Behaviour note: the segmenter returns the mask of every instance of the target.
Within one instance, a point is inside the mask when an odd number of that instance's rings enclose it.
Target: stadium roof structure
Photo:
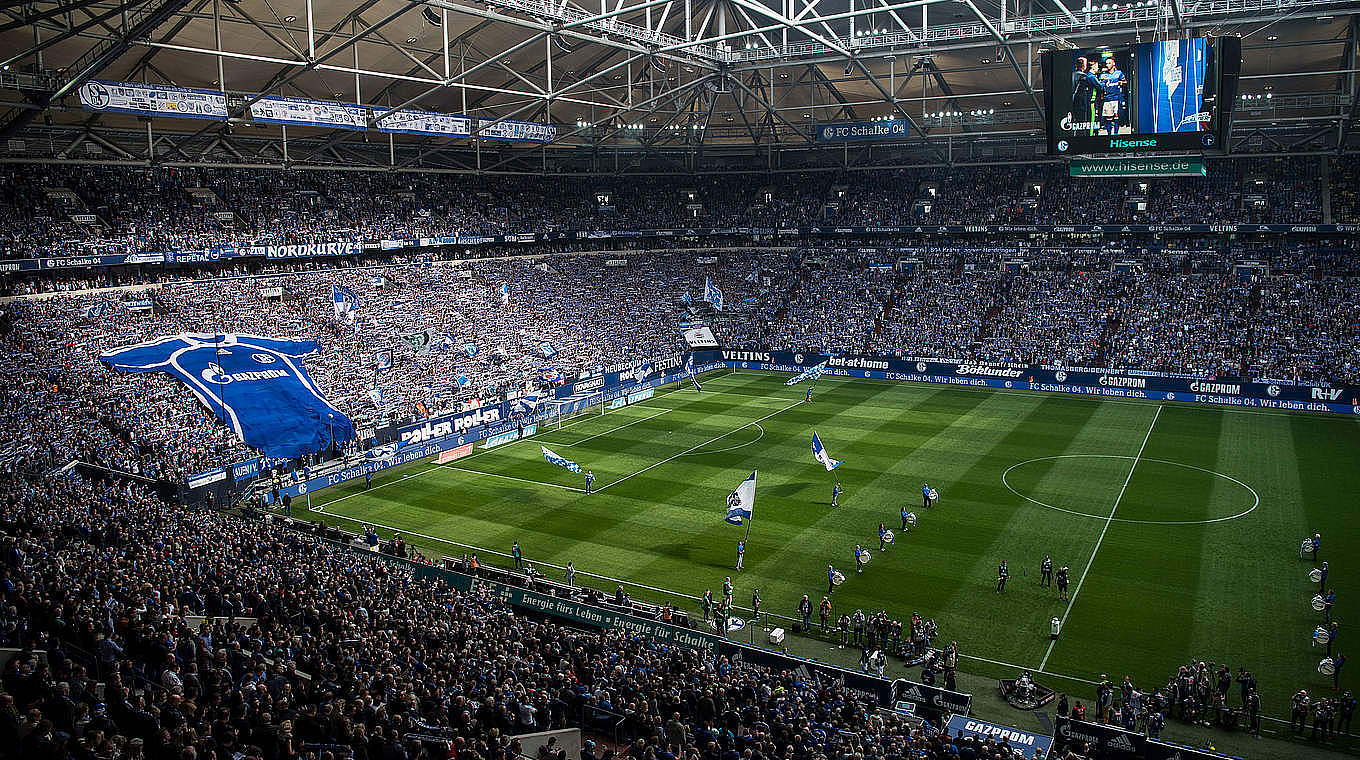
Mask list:
[[[1230,147],[1234,153],[1333,153],[1355,147],[1360,2],[1337,0],[1135,0],[1115,3],[1055,0],[599,0],[345,0],[33,0],[0,3],[0,160],[189,165],[208,164],[491,172],[665,172],[851,169],[896,165],[1044,160],[1040,51],[1186,36],[1241,36],[1244,61]],[[226,119],[202,120],[83,109],[79,88],[93,80],[138,82],[217,91],[226,96]],[[346,129],[260,122],[250,112],[260,98],[277,96],[366,105],[367,124]],[[379,130],[386,111],[399,109],[471,115],[473,136],[398,134]],[[908,121],[911,132],[899,140],[829,146],[816,140],[816,125],[879,119]],[[481,139],[506,120],[555,124],[556,136],[549,144]]]

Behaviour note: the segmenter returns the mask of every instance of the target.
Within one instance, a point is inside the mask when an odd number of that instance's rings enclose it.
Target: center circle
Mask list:
[[[1260,497],[1254,488],[1232,476],[1205,468],[1173,461],[1123,455],[1091,454],[1069,454],[1032,458],[1013,464],[1002,473],[1001,479],[1004,486],[1015,495],[1033,504],[1052,510],[1086,518],[1133,524],[1158,525],[1199,525],[1223,522],[1243,517],[1254,511],[1260,505]],[[1135,460],[1139,463],[1153,463],[1195,471],[1230,482],[1240,487],[1250,494],[1252,501],[1251,506],[1244,510],[1228,516],[1195,520],[1149,520],[1112,517],[1107,514],[1093,514],[1051,504],[1035,498],[1016,489],[1009,480],[1012,471],[1034,463],[1068,459]]]

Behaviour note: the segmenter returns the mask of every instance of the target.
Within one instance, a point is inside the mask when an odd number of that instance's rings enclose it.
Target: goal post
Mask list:
[[[549,415],[545,426],[549,429],[560,429],[564,421],[583,416],[604,413],[604,392],[587,393],[553,400],[549,402]]]

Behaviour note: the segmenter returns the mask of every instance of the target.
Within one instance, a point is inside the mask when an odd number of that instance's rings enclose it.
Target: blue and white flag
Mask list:
[[[726,499],[726,514],[725,521],[734,525],[742,525],[744,520],[748,521],[752,519],[755,501],[755,493],[757,473],[753,471]]]
[[[524,391],[517,400],[518,405],[525,413],[532,414],[537,410],[540,399],[538,392]]]
[[[759,281],[759,269],[758,262],[753,262],[753,268],[751,273],[744,278],[747,282],[755,283]]]
[[[376,353],[375,366],[378,371],[391,369],[392,365],[392,355],[391,351],[381,351]]]
[[[463,349],[469,358],[474,358],[478,353],[478,346],[473,343],[463,343]]]
[[[710,278],[706,277],[705,286],[704,300],[710,303],[716,310],[723,311],[724,300],[722,292],[717,286],[713,285]]]
[[[814,380],[821,376],[825,371],[828,363],[825,361],[815,366],[807,369],[785,382],[785,386],[791,386],[808,379]]]
[[[244,334],[181,333],[101,353],[100,360],[115,370],[130,372],[164,372],[177,378],[213,413],[226,424],[247,444],[272,457],[301,457],[356,438],[353,422],[322,395],[307,373],[299,358],[317,351],[316,341],[280,339]]]
[[[396,456],[399,446],[397,441],[370,449],[366,454],[366,459],[377,461],[390,461]]]
[[[689,291],[686,291],[680,298],[680,302],[687,304],[692,304],[692,297]]]
[[[510,286],[506,283],[502,283],[500,289],[502,305],[508,305],[510,296]]]
[[[379,388],[369,388],[368,394],[375,407],[377,407],[381,410],[383,405],[384,391]]]
[[[833,460],[828,454],[815,431],[812,438],[812,452],[815,460],[824,465],[827,471],[832,471],[842,464],[844,460]]]
[[[691,380],[697,392],[702,392],[702,389],[697,379],[697,376],[695,371],[693,354],[690,354],[687,359],[686,366],[685,368],[688,376]]]
[[[83,316],[87,318],[96,318],[102,315],[106,308],[105,304],[100,303],[86,307],[83,311]]]
[[[565,468],[570,471],[578,474],[581,470],[580,466],[574,462],[561,457],[545,447],[541,446],[542,453],[545,459],[550,463]]]
[[[545,358],[552,358],[557,355],[557,351],[551,343],[547,341],[544,341],[539,344],[540,354]]]
[[[465,375],[460,374],[457,379],[457,384],[460,389],[469,384],[471,380]]]
[[[333,285],[333,300],[336,319],[345,319],[352,324],[354,320],[354,311],[359,308],[359,301],[357,295],[345,285]]]

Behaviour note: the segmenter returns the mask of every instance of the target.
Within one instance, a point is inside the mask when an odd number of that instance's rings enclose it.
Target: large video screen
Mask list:
[[[1215,149],[1219,138],[1219,66],[1213,41],[1203,38],[1151,42],[1123,48],[1091,48],[1054,52],[1046,69],[1049,153],[1069,155]]]

